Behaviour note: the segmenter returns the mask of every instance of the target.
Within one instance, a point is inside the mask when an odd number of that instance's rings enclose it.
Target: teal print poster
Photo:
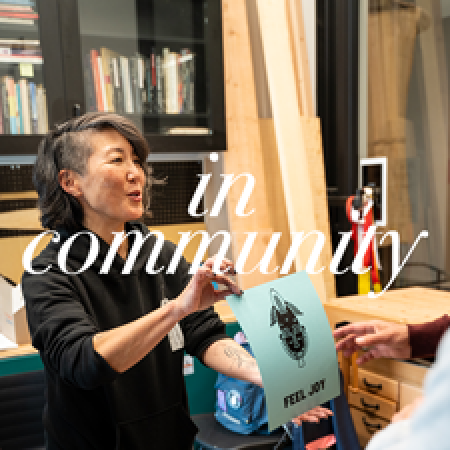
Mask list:
[[[303,271],[247,290],[241,296],[229,295],[227,300],[249,341],[261,372],[266,397],[270,431],[295,417],[339,395],[340,391],[339,372],[334,341],[324,309],[307,273]]]

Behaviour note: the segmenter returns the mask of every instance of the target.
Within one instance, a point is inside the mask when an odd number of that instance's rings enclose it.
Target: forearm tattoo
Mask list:
[[[238,368],[242,368],[246,367],[248,368],[256,366],[256,362],[253,357],[243,350],[234,348],[234,347],[227,345],[224,348],[224,353],[228,358],[232,360],[232,362],[236,362]]]

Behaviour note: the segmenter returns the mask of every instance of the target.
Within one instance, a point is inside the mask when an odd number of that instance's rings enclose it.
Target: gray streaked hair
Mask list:
[[[59,183],[58,174],[63,169],[73,170],[81,175],[85,174],[88,160],[92,153],[91,140],[92,132],[113,129],[120,133],[131,145],[138,158],[146,176],[146,182],[143,195],[144,214],[149,214],[150,198],[150,189],[152,182],[151,171],[146,162],[150,150],[147,142],[135,125],[127,119],[117,114],[95,112],[71,119],[47,133],[39,145],[37,158],[33,170],[33,182],[38,194],[38,204],[41,214],[41,223],[44,228],[55,229],[63,228],[73,232],[82,228],[83,216],[83,211],[77,199],[63,190]]]

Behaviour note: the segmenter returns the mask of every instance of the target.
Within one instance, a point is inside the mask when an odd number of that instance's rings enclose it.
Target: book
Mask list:
[[[90,53],[91,63],[91,67],[93,75],[94,86],[96,99],[96,111],[104,111],[103,105],[103,101],[101,89],[100,77],[98,63],[98,53],[96,49],[91,49]]]
[[[4,4],[12,6],[13,5],[18,5],[29,6],[34,8],[35,6],[35,1],[33,0],[0,0],[0,4]]]
[[[122,82],[124,94],[124,98],[125,112],[128,113],[133,113],[133,106],[131,86],[130,76],[129,69],[129,62],[127,57],[120,56],[119,60],[120,60],[121,73],[122,77]]]
[[[145,88],[145,59],[142,55],[138,55],[138,77],[139,95],[139,99],[141,107],[141,114],[144,110],[143,105],[146,103],[146,99],[147,95]]]
[[[140,101],[139,97],[138,62],[137,57],[134,56],[129,58],[129,69],[130,83],[131,91],[133,106],[133,112],[137,113],[141,113]]]
[[[100,54],[102,65],[103,77],[105,93],[105,111],[114,112],[114,108],[113,101],[114,103],[113,94],[113,89],[111,81],[111,70],[110,72],[111,64],[111,51],[104,47],[100,47]]]
[[[0,3],[0,11],[5,11],[3,10],[10,11],[22,11],[24,12],[33,11],[32,7],[28,5],[18,5],[6,4]]]
[[[100,85],[100,90],[102,103],[102,107],[101,111],[99,108],[99,112],[100,111],[108,112],[108,106],[106,97],[105,82],[105,76],[104,78],[102,59],[99,55],[97,58],[98,64],[98,70]]]
[[[30,116],[29,97],[29,93],[28,84],[26,79],[21,79],[19,82],[21,95],[22,125],[23,123],[22,134],[31,134],[31,120]]]
[[[31,19],[38,19],[39,17],[40,16],[36,13],[32,12],[29,13],[25,12],[12,12],[8,11],[0,10],[0,17],[20,18]]]
[[[144,90],[145,94],[144,109],[144,113],[153,113],[153,95],[152,72],[152,54],[149,58],[145,58],[144,65],[145,78],[144,79]]]
[[[3,131],[3,102],[1,92],[1,84],[0,87],[0,134],[4,134]]]
[[[151,59],[151,70],[152,87],[151,89],[152,97],[151,112],[155,114],[158,110],[157,105],[157,91],[156,87],[157,85],[156,74],[156,70],[155,55],[154,50],[152,50]]]
[[[178,114],[178,53],[168,51],[166,55],[166,78],[165,82],[166,90],[166,113],[171,114]]]
[[[32,40],[12,39],[2,39],[4,38],[0,39],[0,46],[10,46],[29,47],[39,47],[40,45],[40,41],[38,40]]]
[[[190,54],[189,49],[182,49],[180,59],[180,66],[181,78],[180,76],[181,89],[180,98],[181,104],[180,113],[188,113],[190,109],[189,101],[190,83],[190,61],[192,58],[192,54]]]
[[[37,107],[38,125],[38,134],[42,134],[44,133],[43,128],[44,130],[43,123],[43,117],[42,96],[42,86],[37,84],[36,89],[36,103]]]
[[[170,92],[169,85],[169,56],[170,50],[167,48],[162,48],[162,72],[163,94],[163,101],[164,103],[162,113],[168,113],[170,106],[170,100],[169,96]]]
[[[194,60],[195,54],[188,52],[191,56],[190,60],[189,61],[189,86],[187,103],[188,105],[188,112],[190,113],[194,113],[195,111],[195,95],[194,91],[195,81],[195,62]]]
[[[32,19],[15,18],[7,17],[0,17],[0,23],[8,24],[13,25],[34,25],[34,20]]]
[[[13,78],[9,76],[4,76],[5,82],[8,99],[9,111],[10,134],[17,134],[16,120],[17,116],[16,92]]]
[[[43,133],[47,133],[48,131],[48,115],[47,104],[46,89],[44,88],[42,88],[42,99],[43,119]]]
[[[31,82],[27,81],[27,88],[28,108],[28,113],[29,126],[29,134],[31,134],[33,133],[32,128],[32,107],[31,88],[30,83]]]
[[[4,55],[0,54],[0,62],[9,63],[21,63],[42,64],[43,60],[42,56],[19,55]]]
[[[2,78],[0,86],[1,90],[2,105],[3,127],[3,134],[10,134],[9,110],[9,103],[6,85],[4,78]]]
[[[21,95],[20,86],[19,82],[18,82],[16,83],[15,84],[17,101],[18,113],[18,117],[17,134],[23,134],[24,130],[23,125],[23,119]]]
[[[182,73],[182,65],[183,63],[181,54],[177,54],[177,112],[182,114],[183,110],[183,92]]]
[[[96,98],[94,82],[91,64],[91,58],[89,53],[86,53],[83,59],[83,70],[85,87],[86,109],[89,113],[90,112],[96,111]]]
[[[19,48],[11,47],[13,48],[9,48],[11,56],[12,55],[33,56],[37,56],[42,58],[42,53],[40,48]]]
[[[157,107],[155,112],[160,113],[165,112],[165,106],[163,98],[163,77],[161,64],[161,56],[157,55],[155,58],[156,76],[156,90],[157,102],[156,100]]]
[[[36,90],[36,86],[34,82],[29,83],[30,87],[31,109],[31,132],[34,134],[38,134],[38,114],[37,109]]]
[[[113,53],[114,55],[112,59],[113,75],[114,100],[115,111],[120,114],[124,112],[124,95],[122,85],[122,79],[119,67],[119,54]]]

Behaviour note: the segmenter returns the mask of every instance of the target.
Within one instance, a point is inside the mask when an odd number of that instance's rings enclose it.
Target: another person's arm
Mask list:
[[[417,325],[400,324],[376,320],[365,322],[353,323],[335,330],[333,334],[336,339],[340,339],[336,345],[336,349],[343,352],[345,356],[350,356],[354,351],[364,350],[363,354],[358,358],[357,363],[361,364],[371,359],[380,357],[401,358],[422,357],[434,355],[438,344],[443,334],[450,325],[450,317],[446,315],[429,323]]]
[[[446,331],[450,326],[450,316],[445,315],[429,323],[408,325],[408,330],[411,349],[411,358],[433,356],[435,356],[439,342]]]

